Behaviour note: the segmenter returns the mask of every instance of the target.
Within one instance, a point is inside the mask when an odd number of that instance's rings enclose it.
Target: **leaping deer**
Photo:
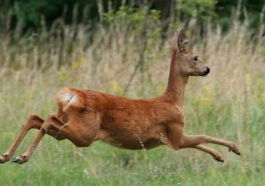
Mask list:
[[[21,164],[27,162],[35,149],[44,135],[47,134],[59,140],[68,139],[78,147],[86,147],[95,141],[101,140],[117,147],[129,149],[149,149],[163,145],[167,145],[176,150],[187,148],[194,148],[210,154],[216,160],[222,162],[224,161],[220,153],[216,150],[208,147],[202,144],[209,143],[217,144],[228,147],[235,154],[240,155],[238,148],[234,143],[205,135],[187,135],[183,133],[184,123],[183,103],[185,87],[188,81],[189,76],[206,76],[211,70],[202,64],[198,57],[193,54],[186,46],[187,41],[183,30],[174,36],[171,46],[171,62],[168,83],[164,94],[156,98],[148,99],[140,99],[136,100],[102,93],[96,91],[86,90],[80,90],[72,88],[65,88],[58,92],[57,96],[58,108],[58,115],[49,114],[45,120],[36,115],[31,115],[28,120],[23,126],[17,138],[10,148],[0,157],[0,162],[3,163],[7,161],[11,158],[21,141],[30,129],[39,129],[37,136],[31,145],[24,154],[13,159],[12,162]]]

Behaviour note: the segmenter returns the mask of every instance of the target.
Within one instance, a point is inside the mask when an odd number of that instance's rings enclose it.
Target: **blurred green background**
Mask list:
[[[161,15],[160,19],[168,23],[168,19],[178,19],[178,21],[188,21],[192,18],[200,19],[202,22],[210,20],[221,23],[223,27],[228,27],[230,17],[237,8],[239,6],[241,6],[242,12],[240,12],[240,20],[244,20],[244,13],[246,13],[250,16],[253,27],[257,27],[259,23],[260,14],[264,5],[264,0],[237,0],[233,1],[227,0],[191,0],[187,1],[183,0],[135,0],[128,1],[124,0],[65,0],[59,0],[55,1],[51,0],[1,0],[1,22],[4,22],[9,16],[11,23],[13,29],[17,23],[21,24],[24,30],[33,29],[37,29],[41,26],[41,19],[50,27],[57,18],[62,18],[66,24],[71,24],[74,22],[82,22],[96,25],[100,20],[100,13],[98,10],[102,7],[102,12],[111,10],[115,11],[119,10],[121,6],[128,6],[136,9],[145,6],[150,10],[155,10],[159,11]],[[166,27],[166,23],[165,23],[164,27]]]
[[[160,147],[147,151],[132,151],[115,148],[98,141],[87,148],[77,148],[67,140],[59,142],[49,136],[44,137],[29,162],[20,166],[9,162],[0,165],[0,185],[8,186],[27,185],[160,185],[265,185],[265,136],[265,19],[265,2],[261,0],[241,0],[237,1],[219,0],[154,0],[150,1],[138,0],[127,1],[103,0],[52,1],[48,0],[0,0],[0,148],[2,154],[10,147],[21,127],[32,112],[45,118],[48,114],[57,112],[57,105],[54,98],[57,91],[66,86],[83,89],[90,89],[133,98],[149,98],[161,95],[167,83],[170,59],[170,41],[175,31],[185,26],[193,50],[211,69],[211,73],[206,77],[191,77],[187,86],[184,105],[185,115],[185,132],[189,134],[204,134],[233,141],[241,148],[242,157],[236,156],[223,147],[209,145],[223,153],[225,163],[216,162],[207,154],[191,149],[175,151],[167,147]],[[23,141],[14,156],[22,154],[33,140],[38,131],[32,129]]]

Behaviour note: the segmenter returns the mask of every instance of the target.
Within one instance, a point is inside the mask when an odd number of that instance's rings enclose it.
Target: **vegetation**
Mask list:
[[[0,166],[0,185],[8,186],[17,185],[262,185],[265,181],[264,139],[265,125],[265,59],[264,14],[259,11],[258,26],[251,30],[252,18],[247,16],[242,20],[241,8],[237,8],[234,15],[226,18],[230,23],[226,30],[223,30],[223,21],[219,24],[212,20],[203,21],[199,18],[180,17],[187,20],[188,33],[194,50],[211,69],[211,73],[206,77],[198,77],[190,78],[186,91],[185,106],[186,133],[197,134],[203,133],[235,141],[240,146],[242,157],[236,156],[223,147],[209,145],[221,151],[225,160],[224,164],[215,161],[208,155],[193,149],[175,151],[167,147],[160,147],[147,151],[132,151],[115,148],[98,141],[88,148],[77,148],[68,141],[59,142],[46,135],[28,163],[21,165],[7,163]],[[169,16],[168,29],[163,29],[164,22],[161,10],[142,7],[136,10],[126,4],[115,9],[99,13],[101,21],[93,26],[85,22],[74,21],[68,24],[63,19],[56,19],[49,27],[41,21],[34,32],[25,32],[19,22],[1,31],[0,39],[0,105],[0,145],[1,153],[8,149],[18,133],[21,126],[32,112],[40,115],[44,118],[50,113],[56,113],[55,93],[63,87],[68,86],[84,89],[93,89],[108,93],[127,96],[133,98],[153,97],[162,94],[166,85],[170,61],[169,48],[170,36],[183,25],[177,21],[177,14]],[[22,143],[16,153],[17,156],[23,153],[36,135],[37,131],[32,130]],[[181,7],[183,12],[186,7]]]
[[[38,29],[41,25],[41,20],[45,22],[49,27],[57,18],[62,18],[66,24],[70,24],[75,21],[79,22],[92,23],[94,26],[100,19],[100,13],[102,12],[111,10],[116,11],[122,6],[131,6],[136,10],[146,5],[150,10],[159,10],[161,13],[161,19],[166,24],[163,26],[167,27],[167,23],[171,18],[185,21],[187,21],[193,17],[202,21],[213,20],[217,21],[222,24],[222,26],[228,26],[230,17],[238,5],[240,5],[241,9],[246,10],[249,16],[251,16],[253,27],[257,28],[259,23],[260,13],[264,5],[263,0],[239,0],[235,1],[225,0],[166,0],[168,1],[160,0],[153,1],[149,0],[133,0],[129,1],[123,0],[65,0],[59,0],[55,1],[51,0],[26,0],[4,0],[0,2],[0,23],[4,24],[7,20],[11,21],[11,26],[14,27],[17,23],[21,24],[24,30],[33,29]],[[241,17],[241,20],[244,20],[244,14],[242,10]]]

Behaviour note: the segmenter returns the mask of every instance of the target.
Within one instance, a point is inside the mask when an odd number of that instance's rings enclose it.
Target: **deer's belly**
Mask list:
[[[147,139],[135,138],[131,139],[120,137],[108,137],[108,138],[101,140],[113,146],[121,148],[129,149],[133,150],[142,149],[149,149],[154,148],[163,144],[160,139],[153,138]]]

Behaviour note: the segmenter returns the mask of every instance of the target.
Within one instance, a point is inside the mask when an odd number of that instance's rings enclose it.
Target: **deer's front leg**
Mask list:
[[[220,145],[226,146],[232,151],[238,155],[240,155],[240,153],[237,147],[234,143],[220,139],[219,139],[204,135],[184,135],[183,132],[183,126],[182,126],[177,123],[173,123],[175,124],[170,124],[168,127],[167,134],[169,145],[170,146],[176,150],[178,150],[184,148],[195,148],[210,154],[214,157],[215,160],[223,162],[223,160],[219,152],[203,145],[201,144],[208,143],[212,143]]]
[[[198,145],[193,148],[200,150],[209,154],[217,161],[221,162],[225,162],[224,161],[221,154],[216,150],[208,147],[204,145]]]
[[[36,115],[31,115],[27,121],[22,127],[18,136],[14,142],[11,146],[4,154],[0,156],[0,163],[6,163],[4,162],[9,161],[12,156],[22,140],[29,130],[34,128],[36,129],[40,129],[44,121],[43,119]]]
[[[200,144],[209,143],[217,144],[220,145],[225,146],[229,148],[229,151],[231,151],[238,155],[240,155],[240,153],[238,147],[232,142],[221,139],[215,138],[205,135],[184,135],[181,141],[181,148],[185,148],[194,147]]]

